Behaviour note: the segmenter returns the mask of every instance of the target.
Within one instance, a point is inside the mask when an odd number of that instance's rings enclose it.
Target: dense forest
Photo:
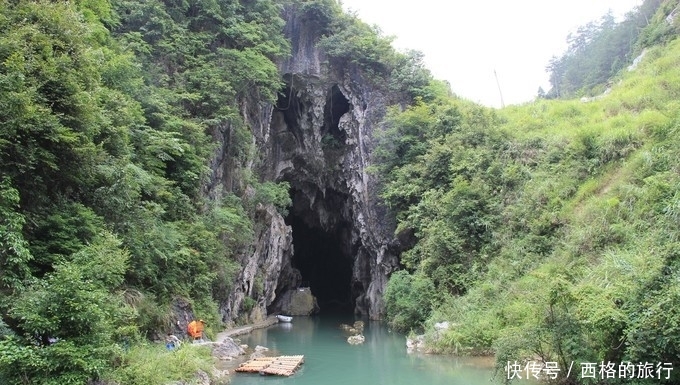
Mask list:
[[[680,47],[676,0],[646,0],[619,24],[609,15],[571,35],[569,51],[549,64],[552,88],[534,102],[495,111],[451,95],[447,84],[432,79],[417,52],[398,53],[380,32],[341,10],[335,0],[91,0],[57,1],[0,0],[0,381],[4,384],[166,383],[191,377],[197,369],[210,365],[210,351],[159,356],[149,338],[167,330],[170,302],[177,297],[190,298],[194,310],[216,330],[222,325],[218,310],[240,266],[236,256],[251,247],[258,204],[272,204],[283,211],[290,203],[287,184],[264,180],[245,166],[259,161],[238,104],[246,97],[273,104],[284,85],[276,64],[289,54],[281,10],[292,5],[324,34],[318,45],[336,62],[357,67],[375,86],[401,95],[382,121],[372,171],[382,184],[381,199],[397,220],[396,236],[410,241],[399,270],[391,275],[385,295],[386,319],[396,330],[425,332],[435,351],[462,354],[496,354],[500,370],[509,361],[534,358],[568,367],[568,362],[680,362],[680,138]],[[216,199],[205,194],[217,135],[229,138],[226,163],[232,173],[233,185]],[[624,70],[644,50],[646,55],[633,71]],[[451,329],[435,331],[434,322],[450,321]],[[602,93],[608,94],[582,101],[571,98]]]
[[[230,158],[236,166],[252,157],[247,135],[235,104],[240,92],[257,93],[264,101],[273,99],[281,84],[274,61],[286,52],[279,6],[271,1],[222,2],[210,1],[19,1],[0,2],[0,126],[0,212],[0,268],[2,321],[0,329],[0,382],[7,384],[80,384],[108,376],[123,383],[155,383],[145,377],[148,368],[134,368],[134,354],[144,355],[144,342],[158,330],[166,330],[169,300],[176,296],[191,298],[194,311],[214,326],[220,325],[217,304],[230,289],[237,268],[232,256],[252,242],[252,208],[261,200],[277,200],[286,187],[259,183],[254,175],[243,181],[258,192],[245,200],[236,189],[219,200],[208,200],[200,190],[209,174],[208,161],[215,148],[210,133],[219,130],[231,132]],[[166,375],[179,377],[188,369],[178,356],[167,361]],[[139,347],[130,354],[123,353],[131,346]],[[114,367],[123,368],[112,376],[109,371]]]

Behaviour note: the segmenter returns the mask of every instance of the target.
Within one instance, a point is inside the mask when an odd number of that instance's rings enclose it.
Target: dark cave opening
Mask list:
[[[348,313],[354,310],[354,299],[352,295],[352,258],[348,251],[346,232],[341,229],[337,231],[326,231],[318,227],[309,225],[301,216],[291,212],[286,219],[286,223],[292,227],[292,232],[294,251],[292,262],[293,267],[300,271],[302,283],[301,287],[310,287],[311,292],[316,296],[321,313]]]
[[[330,135],[338,144],[345,144],[346,133],[340,130],[339,127],[340,118],[350,110],[350,103],[340,90],[337,84],[332,86],[328,93],[324,110],[324,126],[321,133]]]

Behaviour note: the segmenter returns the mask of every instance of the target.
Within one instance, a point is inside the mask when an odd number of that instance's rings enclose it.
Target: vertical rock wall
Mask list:
[[[394,225],[377,203],[375,180],[366,171],[374,144],[373,134],[386,109],[386,95],[364,79],[357,68],[346,65],[332,65],[317,45],[319,34],[299,20],[295,10],[289,8],[283,12],[287,22],[285,33],[291,42],[292,55],[279,65],[285,85],[275,106],[260,103],[256,100],[243,100],[241,107],[244,119],[251,128],[258,156],[250,168],[264,180],[290,182],[294,205],[289,209],[309,226],[337,233],[345,253],[352,258],[352,281],[347,283],[353,292],[355,312],[379,319],[382,311],[382,295],[388,276],[397,266],[396,250],[392,245]],[[267,308],[277,308],[277,302],[287,290],[295,289],[303,278],[292,265],[293,251],[291,229],[274,207],[259,207],[257,214],[256,242],[251,251],[244,253],[241,262],[244,267],[228,300],[221,308],[225,321],[231,321],[241,315],[245,297],[255,297],[257,302],[249,315],[252,321],[266,315]],[[213,160],[213,177],[206,189],[207,196],[218,197],[222,191],[240,188],[247,194],[247,186],[234,186],[234,165],[228,164],[229,127],[215,131],[215,139],[222,143]],[[259,281],[258,293],[252,292]]]

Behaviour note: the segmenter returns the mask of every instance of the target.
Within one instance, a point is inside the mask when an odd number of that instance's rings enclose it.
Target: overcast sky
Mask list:
[[[497,73],[505,105],[532,101],[540,85],[547,91],[549,87],[548,78],[545,68],[552,56],[561,54],[566,48],[566,37],[579,26],[600,18],[610,9],[620,18],[642,0],[408,0],[341,0],[343,8],[355,11],[364,22],[378,25],[385,35],[397,36],[394,46],[400,49],[415,49],[424,53],[426,64],[436,78],[450,81],[454,92],[460,96],[490,106],[500,107],[501,102],[493,70]]]

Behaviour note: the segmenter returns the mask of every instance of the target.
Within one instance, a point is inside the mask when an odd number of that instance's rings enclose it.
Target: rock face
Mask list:
[[[184,298],[176,298],[172,300],[170,316],[171,318],[169,333],[177,336],[182,339],[190,339],[186,328],[191,321],[196,319],[194,314],[192,305]],[[161,336],[154,338],[160,340]]]
[[[252,323],[262,322],[266,317],[266,309],[276,298],[276,290],[280,282],[286,282],[290,285],[296,285],[299,280],[299,272],[295,271],[291,266],[293,248],[292,243],[292,229],[286,225],[282,216],[277,212],[275,208],[271,207],[259,207],[255,221],[259,224],[256,236],[257,241],[252,252],[243,254],[240,262],[243,268],[239,274],[235,290],[230,294],[227,302],[221,308],[224,321],[230,322],[240,315],[246,297],[258,297],[256,306],[251,309],[247,320]],[[256,293],[258,281],[262,283],[261,293]]]
[[[398,265],[393,238],[393,222],[378,204],[376,181],[367,171],[374,146],[374,133],[385,112],[388,97],[364,78],[360,70],[353,65],[334,63],[317,46],[319,33],[301,21],[297,11],[291,7],[283,10],[287,23],[285,32],[291,43],[292,55],[280,64],[284,85],[276,105],[268,105],[251,98],[241,102],[242,113],[251,130],[259,159],[248,167],[264,181],[288,181],[293,205],[285,218],[272,207],[258,207],[256,242],[252,251],[241,256],[242,267],[235,288],[221,308],[224,320],[231,321],[243,312],[245,297],[255,298],[256,305],[248,310],[251,322],[273,311],[286,312],[289,302],[285,296],[301,286],[310,286],[323,311],[325,306],[345,306],[357,313],[379,318],[383,309],[382,296],[388,276]],[[212,161],[213,174],[205,195],[218,198],[222,192],[245,187],[236,185],[233,168],[239,166],[228,163],[229,126],[214,133],[214,138],[223,144]]]
[[[301,289],[289,290],[283,293],[278,301],[282,312],[287,315],[296,316],[307,316],[315,313],[319,311],[319,309],[316,298],[312,294],[310,288],[299,288]]]

